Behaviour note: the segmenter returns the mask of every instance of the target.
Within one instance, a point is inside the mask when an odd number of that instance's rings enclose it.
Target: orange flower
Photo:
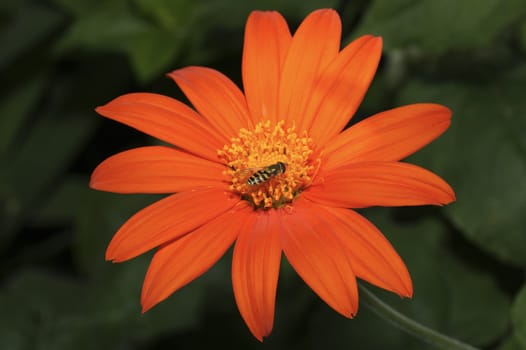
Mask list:
[[[406,267],[394,249],[374,225],[351,209],[373,206],[444,205],[455,200],[454,191],[441,178],[422,168],[399,161],[436,138],[449,127],[451,114],[448,108],[435,104],[413,104],[376,114],[342,131],[362,100],[376,71],[382,50],[382,38],[367,35],[358,38],[340,51],[341,23],[336,11],[324,9],[311,13],[292,36],[283,17],[277,12],[252,12],[246,24],[242,69],[244,93],[229,79],[217,71],[202,67],[186,67],[169,74],[191,102],[195,110],[172,98],[150,93],[125,94],[96,109],[101,115],[128,125],[175,146],[154,146],[132,149],[108,158],[95,169],[90,184],[95,189],[120,193],[174,193],[134,214],[118,231],[107,249],[106,259],[119,262],[133,258],[153,248],[157,248],[145,278],[141,299],[144,312],[208,270],[235,241],[232,265],[233,290],[240,313],[254,336],[261,340],[270,333],[273,325],[276,289],[282,252],[303,280],[332,308],[346,317],[353,317],[358,311],[357,277],[404,297],[412,297],[412,283]]]

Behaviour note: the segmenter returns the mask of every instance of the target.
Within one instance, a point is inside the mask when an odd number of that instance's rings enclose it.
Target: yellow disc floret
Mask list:
[[[274,125],[269,121],[257,123],[253,130],[241,129],[238,137],[232,138],[230,144],[223,147],[218,154],[228,167],[226,174],[230,176],[231,181],[230,190],[238,194],[244,199],[248,201],[256,208],[279,208],[291,203],[298,194],[310,184],[320,161],[311,159],[313,146],[312,141],[305,132],[301,135],[297,135],[294,126],[284,130],[284,120]]]

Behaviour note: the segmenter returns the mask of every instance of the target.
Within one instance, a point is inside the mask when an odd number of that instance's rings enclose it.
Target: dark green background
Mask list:
[[[405,300],[373,288],[383,299],[417,321],[481,348],[505,350],[526,349],[526,294],[525,281],[526,253],[526,5],[524,0],[380,0],[372,1],[110,0],[3,0],[0,4],[0,311],[0,349],[188,349],[224,347],[250,349],[428,349],[428,345],[407,335],[362,306],[355,320],[344,319],[328,308],[299,279],[286,263],[280,276],[275,326],[272,335],[262,345],[250,335],[235,307],[230,280],[230,253],[207,274],[142,316],[138,298],[150,254],[116,265],[104,262],[104,250],[116,229],[133,213],[158,197],[141,195],[121,195],[95,192],[88,188],[89,174],[99,162],[118,151],[157,142],[131,129],[99,117],[93,109],[126,92],[146,91],[184,98],[164,73],[188,65],[202,65],[219,69],[239,83],[244,22],[252,9],[275,9],[284,14],[293,30],[312,9],[334,6],[342,17],[345,43],[366,32],[384,37],[384,53],[378,74],[355,120],[395,106],[418,102],[439,102],[453,109],[452,125],[443,137],[409,159],[443,176],[456,190],[458,202],[444,208],[378,208],[361,211],[382,229],[407,263],[415,284],[414,300]]]

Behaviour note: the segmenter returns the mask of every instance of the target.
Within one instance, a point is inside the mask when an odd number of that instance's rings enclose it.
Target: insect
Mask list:
[[[268,166],[255,172],[247,179],[246,184],[252,186],[258,185],[263,183],[274,177],[284,173],[286,170],[286,164],[282,162],[278,162]]]

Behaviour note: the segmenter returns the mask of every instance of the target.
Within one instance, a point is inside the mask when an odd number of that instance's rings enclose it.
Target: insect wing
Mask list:
[[[249,184],[248,181],[251,178],[256,174],[263,169],[265,168],[261,167],[250,167],[248,168],[247,168],[239,170],[238,175],[238,176],[241,181],[239,182],[243,182]]]

